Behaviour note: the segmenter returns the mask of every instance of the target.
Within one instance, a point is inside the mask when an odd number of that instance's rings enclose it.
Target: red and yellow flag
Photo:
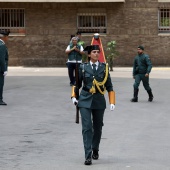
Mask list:
[[[105,62],[106,63],[105,55],[104,52],[101,39],[100,37],[96,39],[96,38],[93,37],[91,43],[91,45],[99,45],[101,53],[100,51],[100,55],[99,60],[101,62]]]

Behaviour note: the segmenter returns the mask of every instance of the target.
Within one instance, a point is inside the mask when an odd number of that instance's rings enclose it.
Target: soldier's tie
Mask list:
[[[93,68],[93,73],[97,72],[96,71],[96,64],[92,64]]]

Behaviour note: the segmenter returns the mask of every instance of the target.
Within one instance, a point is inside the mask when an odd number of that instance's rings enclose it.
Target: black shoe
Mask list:
[[[149,97],[148,101],[151,102],[153,101],[153,97]]]
[[[5,102],[1,101],[0,100],[0,105],[7,105]]]
[[[92,163],[92,162],[91,158],[89,158],[85,160],[84,164],[87,165],[91,165]]]
[[[98,151],[97,150],[93,150],[92,158],[95,160],[97,160],[99,157]]]
[[[132,97],[131,102],[138,102],[138,98],[133,98]]]

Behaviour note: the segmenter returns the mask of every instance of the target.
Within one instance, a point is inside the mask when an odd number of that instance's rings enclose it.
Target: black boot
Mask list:
[[[84,164],[87,165],[91,165],[92,164],[92,160],[93,159],[89,158],[85,160]]]
[[[138,93],[139,89],[134,89],[134,96],[131,100],[131,102],[138,102]]]
[[[149,96],[148,101],[152,102],[153,100],[153,95],[151,90],[149,90],[147,91]]]
[[[92,158],[95,160],[96,160],[100,157],[99,156],[98,150],[93,150]]]

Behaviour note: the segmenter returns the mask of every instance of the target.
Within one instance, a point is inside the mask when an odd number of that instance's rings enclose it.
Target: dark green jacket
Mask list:
[[[3,72],[7,71],[8,67],[8,50],[5,44],[0,40],[0,73],[5,73]]]
[[[99,65],[97,70],[94,74],[91,66],[89,62],[88,63],[84,63],[80,65],[79,74],[79,90],[82,86],[82,89],[79,98],[78,107],[88,108],[93,109],[105,109],[106,107],[106,103],[104,95],[98,92],[93,94],[88,91],[92,86],[92,83],[94,79],[94,77],[97,81],[102,82],[105,77],[105,70],[106,64],[104,63],[100,63],[99,61]],[[112,82],[110,76],[110,74],[108,74],[108,77],[106,82],[105,85],[107,91],[113,91],[113,87]]]
[[[71,62],[72,60],[81,61],[82,59],[82,55],[78,52],[74,50],[72,51],[68,54],[68,58]],[[77,44],[77,47],[80,51],[81,46]],[[70,48],[70,49],[74,47],[73,46],[71,43]]]
[[[144,74],[148,73],[148,75],[151,71],[152,67],[152,65],[149,55],[142,53],[144,54],[138,55],[136,56],[134,60],[133,67],[133,76],[135,76],[137,74]]]

